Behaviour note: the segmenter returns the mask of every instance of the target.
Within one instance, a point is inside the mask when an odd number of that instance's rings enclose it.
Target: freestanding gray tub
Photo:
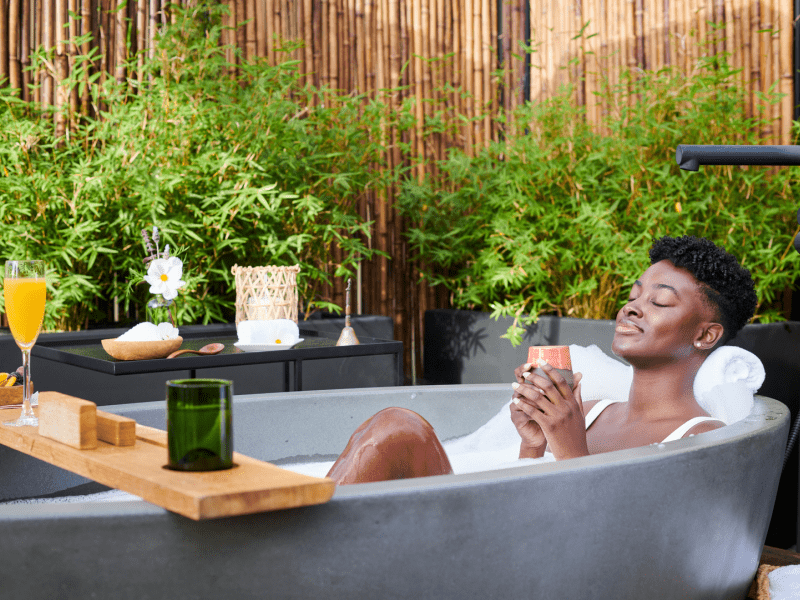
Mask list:
[[[671,599],[743,599],[755,574],[775,498],[789,426],[788,410],[777,401],[757,396],[755,408],[743,422],[684,440],[568,461],[476,473],[340,487],[326,505],[197,523],[142,501],[62,504],[8,504],[0,506],[0,538],[4,550],[0,595],[4,598],[46,599],[305,598],[469,598]],[[509,400],[509,385],[474,385],[385,388],[236,397],[234,406],[235,446],[240,452],[272,462],[332,458],[341,451],[354,428],[374,412],[388,406],[404,406],[424,414],[444,440],[467,434],[488,421]],[[83,484],[86,480],[3,447],[0,451],[0,499],[41,495]],[[162,402],[108,407],[147,425],[165,427]]]

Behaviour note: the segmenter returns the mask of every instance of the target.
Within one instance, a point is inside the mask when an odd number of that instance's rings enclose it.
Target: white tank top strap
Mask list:
[[[721,422],[723,421],[710,416],[698,416],[689,420],[680,426],[661,442],[663,443],[680,439],[692,428],[698,424],[703,422],[716,420]]]
[[[594,404],[585,417],[585,429],[588,429],[603,410],[613,403],[623,402],[625,400],[613,399],[604,399],[606,400],[601,400]]]

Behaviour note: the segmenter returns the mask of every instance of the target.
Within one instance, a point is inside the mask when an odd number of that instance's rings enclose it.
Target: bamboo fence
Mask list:
[[[536,101],[552,95],[564,84],[573,84],[576,101],[587,106],[587,120],[598,126],[610,109],[598,94],[604,81],[615,84],[624,69],[657,69],[668,64],[688,72],[701,54],[727,52],[749,94],[748,114],[762,108],[757,93],[773,86],[784,95],[782,101],[766,108],[772,124],[762,132],[765,143],[790,143],[793,114],[793,19],[791,2],[768,0],[223,0],[230,6],[229,29],[223,42],[240,47],[242,61],[258,56],[274,61],[298,59],[303,73],[314,85],[369,94],[385,91],[394,103],[415,99],[417,125],[404,139],[417,155],[434,161],[455,145],[470,151],[502,136],[492,117],[501,109],[508,112],[528,100]],[[0,0],[0,75],[25,98],[61,109],[55,112],[58,128],[68,128],[70,116],[92,110],[86,90],[80,98],[62,84],[80,55],[87,55],[92,46],[100,50],[94,69],[104,77],[142,79],[141,71],[127,74],[123,62],[139,50],[151,52],[157,31],[173,18],[166,0]],[[441,291],[418,283],[418,266],[407,260],[406,227],[390,196],[365,195],[359,206],[362,216],[374,222],[371,244],[393,257],[364,263],[356,296],[362,312],[393,316],[397,337],[406,343],[406,376],[420,375],[422,322],[425,309],[448,306],[448,297]],[[469,116],[466,122],[456,121],[451,133],[424,135],[425,117],[441,107],[421,100],[434,99],[444,103],[451,117],[457,113]],[[56,49],[45,70],[30,72],[30,53],[39,46]],[[344,282],[337,282],[329,292],[335,303],[344,304]],[[396,165],[408,160],[393,143],[389,161]],[[299,40],[305,43],[291,52],[282,51],[282,41]],[[69,41],[91,32],[80,48]],[[710,33],[713,39],[705,47],[695,43]],[[397,143],[400,133],[390,130],[387,138]],[[171,4],[184,5],[198,0],[172,0]],[[415,176],[423,177],[425,167],[419,166]]]

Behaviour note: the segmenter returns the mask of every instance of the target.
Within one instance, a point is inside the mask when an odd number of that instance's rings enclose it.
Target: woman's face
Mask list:
[[[627,304],[618,312],[612,349],[615,354],[631,362],[657,364],[668,362],[687,357],[696,349],[694,345],[699,339],[707,324],[716,322],[715,313],[707,302],[698,282],[687,270],[675,267],[670,261],[662,260],[649,267],[633,286]]]

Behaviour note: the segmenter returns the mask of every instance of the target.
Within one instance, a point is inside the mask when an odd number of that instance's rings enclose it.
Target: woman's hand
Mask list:
[[[580,394],[581,373],[576,373],[574,390],[570,388],[565,379],[558,371],[544,361],[540,361],[538,365],[549,377],[544,377],[536,373],[525,370],[523,365],[514,371],[518,381],[511,385],[515,388],[512,407],[512,418],[523,439],[520,454],[521,458],[527,443],[541,444],[540,437],[534,428],[523,423],[523,417],[513,410],[514,405],[531,421],[535,422],[557,460],[589,455],[586,437],[585,423]]]
[[[539,424],[528,416],[518,404],[519,393],[516,389],[511,397],[513,401],[510,405],[511,419],[522,439],[520,449],[519,458],[538,458],[544,455],[547,444],[545,436]],[[531,363],[525,363],[515,369],[515,375],[516,383],[521,384],[525,383],[532,367]]]

